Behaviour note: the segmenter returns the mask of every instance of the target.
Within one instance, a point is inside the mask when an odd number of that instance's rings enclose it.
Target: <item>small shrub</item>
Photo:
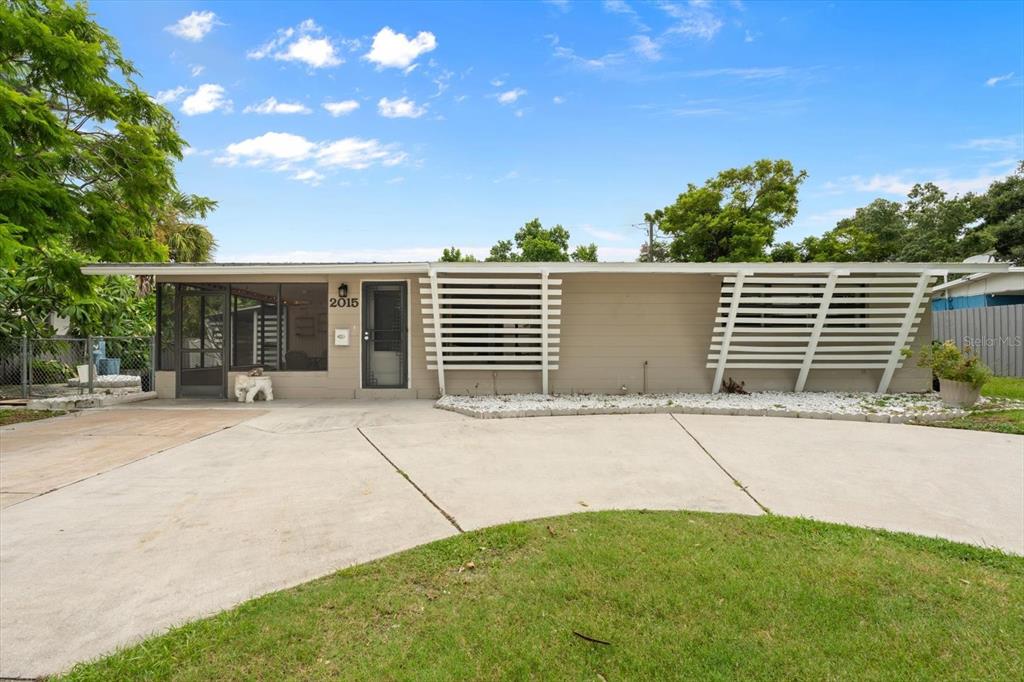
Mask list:
[[[60,382],[71,378],[76,375],[75,369],[68,365],[56,360],[40,359],[34,359],[31,363],[31,367],[33,375],[35,381]]]
[[[736,394],[749,395],[749,391],[745,390],[745,382],[740,382],[738,383],[730,377],[722,383],[722,391],[726,393]]]
[[[970,348],[961,349],[953,341],[946,341],[941,343],[935,343],[921,350],[918,362],[918,366],[931,368],[934,374],[940,379],[963,382],[971,385],[979,390],[992,376],[991,371]]]

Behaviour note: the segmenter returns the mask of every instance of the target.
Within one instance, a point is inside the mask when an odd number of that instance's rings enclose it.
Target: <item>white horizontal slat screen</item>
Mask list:
[[[797,372],[795,390],[803,390],[809,372],[818,369],[882,369],[879,392],[886,391],[895,369],[902,365],[901,349],[912,343],[925,310],[934,276],[930,273],[912,272],[905,276],[850,276],[836,271],[830,274],[806,276],[762,276],[746,273],[724,278],[706,367],[716,369],[712,392],[719,391],[725,369],[792,369]]]
[[[547,277],[544,273],[497,277],[481,276],[446,277],[433,271],[430,277],[421,278],[421,301],[428,368],[438,371],[441,392],[445,393],[444,372],[454,370],[521,370],[542,372],[546,393],[548,371],[558,369],[561,311],[561,280]]]

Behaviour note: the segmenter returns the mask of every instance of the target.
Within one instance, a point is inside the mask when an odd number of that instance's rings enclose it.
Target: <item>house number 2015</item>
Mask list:
[[[331,308],[355,308],[359,307],[359,298],[330,298],[329,300]]]

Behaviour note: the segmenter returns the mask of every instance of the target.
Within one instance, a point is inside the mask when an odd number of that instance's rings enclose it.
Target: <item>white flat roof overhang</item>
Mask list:
[[[482,262],[473,263],[421,262],[388,262],[384,263],[98,263],[82,266],[82,273],[90,275],[148,275],[165,276],[188,275],[305,275],[377,273],[405,273],[454,272],[470,274],[593,273],[706,274],[730,275],[739,273],[808,274],[830,273],[834,271],[845,273],[902,273],[929,272],[937,275],[1009,272],[1011,263],[782,263],[766,262],[730,263],[675,263],[601,262],[597,263],[561,262],[528,263]]]

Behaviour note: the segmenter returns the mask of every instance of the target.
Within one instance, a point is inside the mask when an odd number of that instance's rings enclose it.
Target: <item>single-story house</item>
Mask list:
[[[1010,267],[1004,272],[977,272],[946,282],[935,287],[932,303],[932,309],[938,311],[993,307],[1024,304],[1024,267]]]
[[[746,384],[747,389],[895,391],[926,391],[932,385],[929,372],[906,360],[901,350],[930,342],[929,299],[935,283],[951,274],[1006,272],[1005,263],[406,263],[293,263],[95,264],[84,267],[85,274],[153,276],[158,297],[156,390],[161,397],[228,397],[236,375],[261,366],[272,378],[277,398],[436,397],[441,394],[538,393],[717,392],[728,378]]]

